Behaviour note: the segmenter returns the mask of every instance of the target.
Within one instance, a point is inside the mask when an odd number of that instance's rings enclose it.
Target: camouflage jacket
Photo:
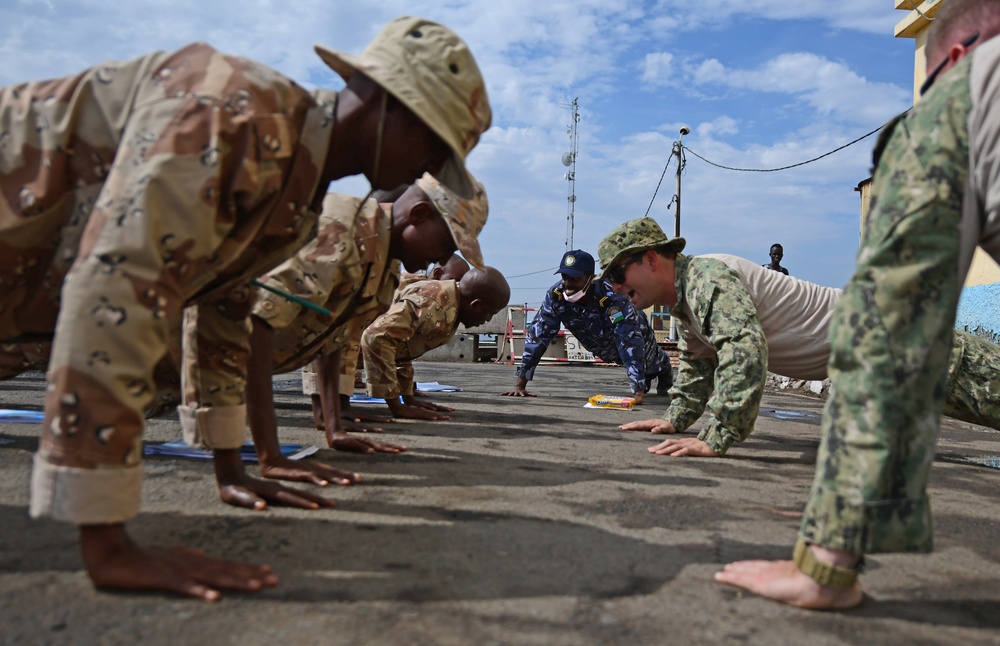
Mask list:
[[[389,255],[391,205],[338,194],[328,194],[323,204],[319,234],[293,257],[259,280],[330,310],[332,318],[265,290],[258,288],[258,299],[253,314],[266,322],[274,329],[273,362],[275,373],[288,372],[302,367],[323,351],[330,352],[344,347],[391,304],[400,271],[398,261],[391,261]]]
[[[366,329],[362,337],[362,350],[364,357],[368,392],[371,397],[389,398],[414,394],[414,374],[412,361],[428,351],[445,344],[454,336],[458,325],[458,296],[455,280],[425,280],[412,283],[397,292],[392,306]]]
[[[313,234],[322,194],[321,172],[327,158],[336,94],[320,91],[312,93],[267,67],[241,57],[225,55],[202,43],[171,53],[160,52],[127,61],[108,62],[61,79],[0,88],[0,339],[12,341],[55,334],[50,367],[51,386],[35,481],[39,492],[32,513],[85,521],[45,491],[79,491],[81,464],[135,465],[139,462],[143,407],[153,398],[152,368],[164,353],[170,336],[179,331],[182,307],[194,303],[233,347],[246,347],[248,306],[226,296],[246,296],[247,281],[289,257]],[[123,469],[120,476],[88,481],[88,500],[121,500],[127,490],[130,509],[111,512],[98,503],[89,523],[129,516],[138,504],[138,469]],[[207,365],[204,369],[238,385],[214,401],[222,407],[242,411],[244,362],[228,366]],[[237,413],[230,417],[242,436],[244,426]],[[224,302],[235,306],[224,313],[213,305]],[[86,421],[70,430],[73,420]]]
[[[712,418],[698,436],[723,455],[733,442],[745,440],[753,430],[768,370],[797,379],[824,379],[830,351],[828,336],[829,324],[840,290],[803,281],[738,257],[724,254],[690,257],[679,253],[675,266],[675,286],[679,301],[671,310],[679,326],[680,340],[678,345],[680,364],[677,379],[671,392],[673,399],[664,417],[680,432],[691,426],[707,408]]]
[[[669,359],[657,343],[654,334],[644,313],[635,309],[626,296],[614,293],[606,282],[595,279],[591,293],[585,303],[570,303],[563,298],[561,283],[556,283],[546,293],[541,306],[525,332],[525,346],[520,365],[516,371],[517,376],[530,381],[544,351],[562,325],[574,335],[586,349],[604,361],[624,364],[633,393],[647,390],[647,375],[657,374],[663,365],[669,365]]]
[[[694,258],[677,253],[675,267],[675,285],[678,301],[671,311],[680,332],[678,347],[680,359],[679,373],[671,391],[672,403],[662,418],[672,423],[678,432],[684,431],[698,419],[707,407],[712,417],[698,436],[720,454],[724,453],[732,442],[742,440],[752,430],[762,398],[768,357],[767,342],[751,296],[736,272],[719,260]],[[713,352],[696,352],[691,348],[700,346],[711,348]]]

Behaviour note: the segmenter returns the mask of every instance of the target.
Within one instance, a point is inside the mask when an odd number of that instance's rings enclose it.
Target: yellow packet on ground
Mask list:
[[[608,395],[598,394],[589,398],[589,402],[592,406],[602,408],[613,408],[631,410],[635,404],[635,398],[631,397],[610,396]]]

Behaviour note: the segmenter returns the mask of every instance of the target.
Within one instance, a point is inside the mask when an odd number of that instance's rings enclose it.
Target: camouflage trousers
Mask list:
[[[834,388],[825,406],[816,474],[799,533],[804,541],[858,554],[903,551],[929,551],[933,548],[931,515],[927,486],[944,405],[955,316],[964,275],[959,258],[978,241],[978,232],[964,237],[960,225],[969,157],[967,122],[971,101],[966,82],[964,90],[956,85],[954,94],[933,91],[898,125],[888,140],[875,175],[872,210],[865,229],[855,272],[836,306],[830,329],[831,352],[829,375]]]
[[[956,332],[950,360],[945,403],[943,410],[945,415],[959,420],[1000,430],[1000,346],[990,340],[964,332]]]

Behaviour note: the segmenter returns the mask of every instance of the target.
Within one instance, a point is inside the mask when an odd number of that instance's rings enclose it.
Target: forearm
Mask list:
[[[408,360],[399,360],[396,367],[396,373],[399,383],[399,394],[405,396],[409,396],[414,394],[416,389],[414,368],[412,362]]]
[[[634,314],[631,321],[632,325],[631,329],[621,329],[626,326],[619,324],[615,329],[618,353],[621,361],[625,366],[632,392],[645,392],[647,389],[645,359],[645,350],[642,337],[637,333],[638,324],[634,322]]]
[[[325,432],[329,444],[335,436],[343,434],[340,418],[341,412],[339,382],[340,350],[329,353],[323,354],[315,360],[320,402],[325,424]]]
[[[547,344],[531,344],[526,342],[522,355],[520,364],[516,370],[515,375],[526,382],[532,380],[536,368],[541,358],[545,351]]]
[[[757,326],[747,326],[741,333],[730,336],[720,347],[718,354],[718,366],[714,377],[715,389],[706,406],[714,419],[698,436],[719,454],[724,454],[733,443],[745,440],[751,433],[758,415],[763,394],[768,358],[766,340],[762,329]]]
[[[339,392],[350,396],[354,391],[358,366],[361,355],[361,340],[364,329],[360,327],[360,322],[355,316],[347,325],[345,342],[340,346],[339,387]]]
[[[678,432],[683,432],[696,422],[702,415],[713,389],[713,379],[716,363],[713,359],[693,359],[682,355],[679,364],[678,375],[671,390],[671,402],[662,419],[670,422]]]
[[[269,325],[260,319],[252,316],[251,355],[248,364],[248,377],[247,400],[251,433],[259,460],[263,464],[268,464],[280,456],[280,442],[278,438],[277,423],[273,402],[273,391],[271,351],[273,332]]]
[[[363,347],[365,363],[367,391],[370,397],[387,398],[398,397],[401,390],[395,363],[396,357],[396,345],[389,339],[383,336],[371,337],[367,332],[363,339]]]

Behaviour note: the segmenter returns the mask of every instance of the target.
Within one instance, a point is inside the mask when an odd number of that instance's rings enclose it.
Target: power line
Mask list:
[[[528,276],[539,274],[547,272],[553,272],[560,267],[559,266],[550,268],[513,276],[509,276],[505,277],[509,280],[510,279]]]
[[[785,170],[805,165],[819,160],[835,153],[863,140],[868,137],[880,131],[886,124],[882,124],[877,128],[837,148],[812,159],[797,163],[777,168],[767,169],[761,169],[739,168],[727,166],[713,162],[703,157],[685,145],[685,149],[703,161],[713,166],[727,170],[745,172],[773,172]]]
[[[664,178],[667,170],[673,157],[672,153],[668,158],[662,173],[650,202],[645,213],[644,217],[648,217],[650,211],[653,203]],[[671,200],[671,204],[674,202]]]

